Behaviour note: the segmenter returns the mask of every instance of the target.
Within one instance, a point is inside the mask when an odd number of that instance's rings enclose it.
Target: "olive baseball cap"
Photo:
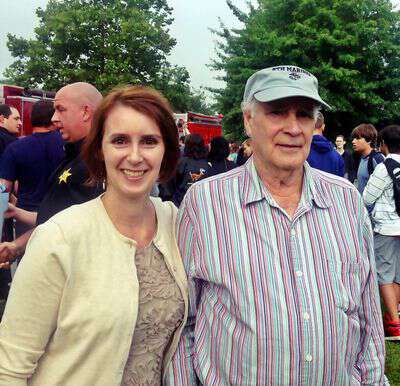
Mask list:
[[[309,72],[297,66],[281,65],[260,70],[255,73],[247,80],[244,95],[243,102],[249,102],[254,98],[260,102],[269,102],[280,99],[290,97],[296,97],[296,96],[309,98],[330,109],[330,105],[323,101],[318,92],[318,81],[316,77]]]

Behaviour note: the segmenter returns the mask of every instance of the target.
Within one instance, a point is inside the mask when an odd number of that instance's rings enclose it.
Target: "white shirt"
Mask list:
[[[376,167],[367,184],[363,193],[363,198],[366,206],[374,206],[372,213],[374,231],[380,234],[390,236],[400,236],[400,218],[396,212],[392,180],[388,173],[385,164],[380,162]],[[386,158],[391,158],[400,163],[400,154],[389,154]]]

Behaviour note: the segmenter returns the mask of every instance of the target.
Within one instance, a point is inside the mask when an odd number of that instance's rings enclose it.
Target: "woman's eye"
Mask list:
[[[155,138],[150,136],[148,137],[144,137],[143,139],[143,143],[146,145],[156,145],[158,142],[159,141]]]
[[[121,145],[125,143],[126,142],[125,138],[121,136],[122,137],[116,137],[112,139],[112,143],[117,145]]]

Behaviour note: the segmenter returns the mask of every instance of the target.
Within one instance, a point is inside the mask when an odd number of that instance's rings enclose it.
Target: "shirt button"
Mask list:
[[[304,312],[303,316],[305,320],[309,320],[310,318],[310,317],[309,313],[305,312]]]
[[[305,358],[305,359],[307,362],[311,362],[313,358],[312,357],[310,354],[307,354]]]
[[[297,277],[302,277],[303,276],[303,272],[299,270],[300,271],[296,271],[295,273]]]
[[[293,228],[290,233],[293,238],[296,234],[295,230]]]

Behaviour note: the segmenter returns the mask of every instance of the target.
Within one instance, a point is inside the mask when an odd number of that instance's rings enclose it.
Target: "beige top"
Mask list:
[[[120,386],[135,329],[139,302],[139,286],[134,258],[136,251],[136,242],[120,234],[116,229],[103,206],[101,197],[80,205],[75,205],[59,213],[43,224],[37,227],[30,240],[24,257],[16,273],[0,327],[0,386]],[[178,285],[185,302],[185,315],[180,326],[174,333],[163,359],[163,372],[167,367],[177,347],[181,331],[184,327],[188,309],[186,276],[175,238],[175,227],[176,209],[172,203],[164,202],[157,198],[151,198],[157,217],[157,230],[153,242],[163,256],[166,266]]]
[[[139,286],[139,301],[138,316],[127,362],[124,371],[122,386],[149,386],[162,385],[162,363],[165,352],[168,348],[173,334],[181,323],[184,316],[185,307],[182,295],[173,277],[169,271],[161,254],[152,242],[148,247],[136,250],[135,261]]]

